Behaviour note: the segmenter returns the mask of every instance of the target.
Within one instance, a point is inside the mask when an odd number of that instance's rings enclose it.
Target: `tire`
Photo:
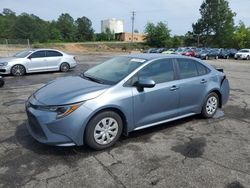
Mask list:
[[[207,96],[204,105],[203,103],[202,111],[201,113],[204,118],[212,118],[216,112],[218,108],[219,102],[219,98],[217,94],[213,92],[211,93]]]
[[[207,56],[205,56],[205,60],[208,60],[210,58]]]
[[[229,56],[226,56],[226,59],[229,59]]]
[[[71,66],[67,63],[62,63],[60,66],[60,70],[61,72],[65,72],[69,71],[70,67]]]
[[[5,83],[3,78],[0,78],[0,88],[4,86]]]
[[[215,56],[215,59],[218,60],[218,56]]]
[[[26,72],[26,70],[24,66],[22,65],[16,64],[18,65],[14,65],[11,69],[11,74],[14,76],[23,76]]]
[[[116,113],[112,111],[105,111],[96,115],[91,119],[86,128],[84,136],[86,145],[87,145],[91,148],[96,150],[100,150],[105,149],[114,145],[121,135],[123,128],[123,122],[120,116]]]
[[[248,55],[246,59],[247,60],[249,60],[250,58]]]

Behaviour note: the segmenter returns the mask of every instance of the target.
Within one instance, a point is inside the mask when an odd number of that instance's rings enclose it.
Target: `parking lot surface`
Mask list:
[[[64,76],[77,75],[88,68],[110,57],[109,53],[97,55],[77,55],[79,66],[74,70],[67,73],[60,73],[56,72],[48,73],[32,74],[20,77],[5,76],[6,83],[5,87],[0,89],[0,187],[108,187],[186,187],[214,187],[237,188],[250,187],[250,61],[218,60],[208,62],[216,66],[224,68],[231,85],[230,99],[227,105],[217,113],[213,119],[202,119],[198,116],[191,117],[131,133],[128,137],[123,136],[115,146],[107,150],[101,151],[94,151],[84,147],[56,147],[40,144],[29,135],[25,126],[27,118],[25,112],[24,103],[33,92],[49,81]]]

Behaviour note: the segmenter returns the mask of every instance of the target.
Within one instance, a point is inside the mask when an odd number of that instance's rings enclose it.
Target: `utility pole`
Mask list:
[[[132,11],[132,40],[131,40],[133,43],[134,33],[134,24],[135,16],[136,12],[134,11]]]

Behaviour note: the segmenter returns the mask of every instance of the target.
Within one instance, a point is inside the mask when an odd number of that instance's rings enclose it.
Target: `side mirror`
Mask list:
[[[31,60],[33,58],[30,56],[26,57]]]
[[[155,86],[155,82],[153,80],[149,79],[142,79],[138,81],[134,84],[137,88],[139,92],[140,91],[144,91],[144,88],[153,88]]]

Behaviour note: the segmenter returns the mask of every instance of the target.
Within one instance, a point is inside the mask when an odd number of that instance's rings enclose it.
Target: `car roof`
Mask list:
[[[134,58],[143,59],[147,60],[147,61],[156,59],[169,58],[190,58],[188,57],[179,55],[169,54],[164,54],[158,53],[160,54],[154,53],[143,53],[139,54],[135,54],[125,55],[127,57]]]
[[[61,52],[60,50],[47,48],[30,48],[32,49],[28,49],[27,51],[36,52],[34,51],[46,50],[51,51],[49,50]]]

